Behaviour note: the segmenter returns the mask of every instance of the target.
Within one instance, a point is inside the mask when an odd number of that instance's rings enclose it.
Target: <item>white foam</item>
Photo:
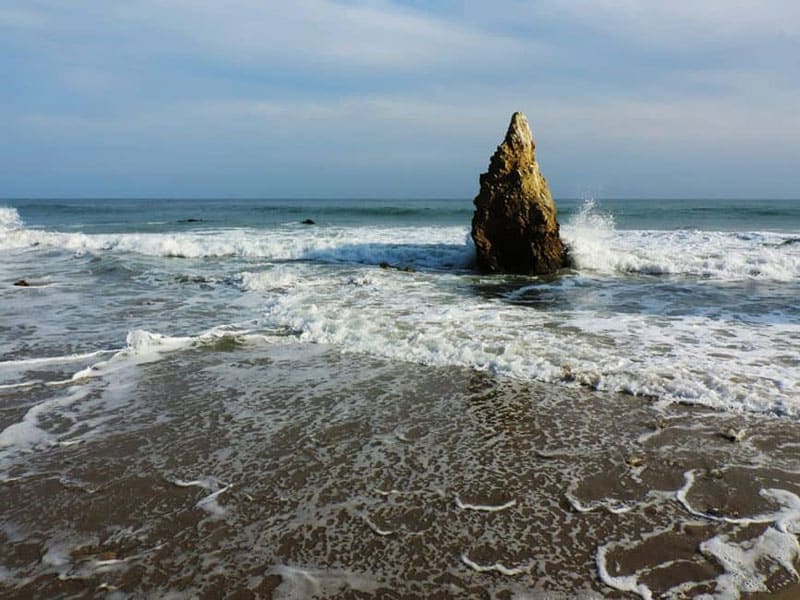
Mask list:
[[[169,233],[137,233],[103,234],[67,233],[28,229],[11,229],[0,231],[0,249],[18,249],[39,246],[60,248],[79,254],[86,253],[125,252],[151,256],[194,258],[211,257],[233,257],[279,261],[306,259],[320,262],[376,264],[384,262],[394,265],[421,268],[464,268],[471,262],[474,252],[465,227],[398,227],[394,228],[356,227],[334,227],[316,228],[310,231],[288,226],[267,231],[252,229],[230,229]]]
[[[381,528],[370,519],[369,518],[366,513],[361,513],[360,515],[362,519],[373,533],[381,537],[387,537],[395,534],[396,532],[392,530],[386,530]]]
[[[72,378],[73,382],[105,375],[110,371],[123,366],[130,366],[136,364],[141,364],[158,360],[163,353],[177,350],[187,347],[197,340],[192,337],[172,337],[141,330],[129,331],[126,338],[126,347],[116,353],[108,360],[93,364],[75,373]]]
[[[84,390],[77,389],[63,397],[54,398],[39,403],[30,408],[19,422],[7,426],[0,434],[0,450],[13,446],[24,451],[50,443],[52,436],[38,426],[40,417],[56,410],[71,406],[85,396]]]
[[[281,576],[281,584],[273,591],[273,598],[277,600],[282,599],[293,600],[299,598],[326,597],[339,597],[346,591],[353,591],[372,596],[376,595],[381,588],[385,588],[387,584],[379,580],[373,575],[368,575],[346,570],[327,570],[303,568],[298,566],[277,565],[268,572]]]
[[[791,492],[780,489],[764,489],[759,491],[761,496],[782,507],[778,510],[771,513],[759,514],[747,517],[731,517],[710,514],[694,508],[688,500],[688,495],[696,479],[696,472],[692,470],[684,473],[684,485],[676,493],[676,498],[688,512],[695,516],[710,520],[744,525],[772,523],[781,531],[794,531],[800,534],[800,498]]]
[[[0,206],[0,231],[4,230],[21,229],[23,226],[23,222],[17,210],[11,207]]]
[[[117,352],[119,350],[97,350],[93,352],[86,352],[79,354],[71,354],[60,356],[47,356],[0,361],[0,382],[8,382],[0,384],[0,390],[32,387],[38,385],[58,386],[67,382],[63,380],[57,381],[46,381],[39,379],[30,379],[25,377],[31,372],[45,366],[66,365],[73,363],[88,362],[94,358]]]
[[[797,581],[800,577],[795,567],[800,557],[800,547],[796,533],[792,533],[769,526],[762,534],[753,539],[740,542],[731,541],[727,536],[718,536],[700,544],[700,552],[714,559],[724,569],[724,573],[716,578],[716,590],[714,598],[737,598],[743,593],[768,592],[767,579],[768,575],[778,569],[783,569]]]
[[[471,560],[466,554],[462,554],[461,559],[464,564],[473,570],[480,573],[487,572],[496,572],[508,576],[515,576],[530,572],[533,567],[533,563],[520,565],[513,567],[509,567],[499,562],[488,565],[482,565]]]
[[[549,283],[533,280],[501,298],[491,289],[499,279],[441,272],[470,265],[474,252],[464,227],[337,227],[203,230],[164,234],[72,234],[18,228],[0,230],[0,249],[41,244],[77,252],[131,252],[147,256],[235,257],[249,260],[239,273],[225,273],[248,293],[242,303],[264,306],[262,327],[296,333],[302,341],[337,345],[343,350],[438,366],[463,366],[518,378],[651,396],[665,402],[691,402],[728,410],[800,415],[800,364],[795,359],[800,327],[793,315],[720,315],[696,306],[681,307],[676,315],[664,309],[655,296],[641,301],[654,309],[608,310],[602,302],[581,304],[585,291],[609,280],[615,294],[629,278],[619,274],[665,273],[717,281],[766,280],[800,279],[800,244],[780,244],[786,234],[739,234],[715,232],[617,231],[612,220],[590,203],[562,230],[571,241],[579,271]],[[197,339],[144,335],[130,341],[123,354],[78,372],[77,379],[94,377],[108,368],[196,344]],[[519,306],[528,297],[572,286],[584,288],[571,305]],[[374,268],[381,262],[417,269],[416,273]],[[553,296],[566,299],[570,294],[562,289]]]
[[[33,366],[38,367],[43,365],[62,364],[80,361],[115,352],[117,350],[100,350],[92,352],[48,357],[38,357],[0,361],[0,369],[7,367],[24,367]]]
[[[177,479],[170,482],[179,487],[197,487],[212,492],[199,500],[195,505],[215,517],[222,517],[227,513],[227,509],[218,503],[219,497],[224,493],[230,490],[234,486],[231,484],[225,484],[213,477],[209,477],[188,481]]]
[[[608,570],[607,555],[613,544],[607,544],[599,547],[596,556],[596,565],[600,580],[606,585],[619,591],[635,593],[645,600],[652,600],[653,596],[652,592],[649,587],[643,584],[638,581],[639,575],[636,573],[629,575],[612,576]]]
[[[456,493],[455,498],[455,503],[458,508],[462,510],[470,510],[484,512],[498,512],[506,510],[517,505],[517,501],[513,499],[505,503],[498,505],[483,505],[464,503]]]
[[[555,306],[546,311],[517,306],[498,297],[488,298],[464,288],[466,280],[458,275],[421,273],[411,274],[373,268],[346,274],[311,264],[242,274],[242,287],[264,298],[264,325],[296,332],[301,341],[336,345],[343,350],[438,366],[462,366],[528,380],[535,380],[650,396],[666,402],[692,402],[723,409],[800,414],[800,364],[772,359],[776,356],[793,356],[800,336],[800,323],[732,323],[703,315],[674,317],[643,312],[623,313]],[[731,357],[722,361],[715,356],[723,349]],[[551,285],[571,285],[574,280],[563,279]]]
[[[685,483],[676,493],[676,498],[688,512],[703,519],[746,526],[754,524],[769,524],[762,534],[752,539],[736,541],[725,535],[719,535],[700,544],[700,551],[720,565],[724,572],[716,578],[716,593],[705,598],[738,598],[742,592],[768,592],[767,581],[770,575],[781,568],[796,581],[800,578],[795,566],[800,558],[800,545],[797,537],[800,532],[800,497],[789,491],[781,489],[762,489],[760,495],[781,508],[774,511],[745,517],[732,517],[706,513],[694,508],[688,500],[688,495],[696,479],[694,470],[684,474]]]
[[[246,289],[253,291],[280,291],[287,290],[294,287],[297,282],[297,269],[289,265],[283,265],[279,264],[271,267],[270,269],[258,272],[252,272],[246,271],[239,274],[240,280],[240,285]]]
[[[581,502],[572,492],[566,492],[565,496],[575,511],[581,513],[589,513],[600,509],[605,510],[611,514],[623,514],[631,511],[641,506],[641,503],[627,503],[612,499],[606,499],[594,501],[587,503]]]
[[[647,230],[616,230],[613,218],[601,212],[594,201],[588,201],[574,218],[563,225],[562,232],[571,248],[571,254],[580,270],[609,275],[617,274],[676,275],[725,281],[758,280],[791,281],[800,277],[800,246],[784,243],[797,235],[768,232],[752,232],[745,236],[740,233],[690,230],[659,231]]]
[[[127,367],[159,360],[164,354],[214,342],[227,337],[241,338],[251,341],[265,339],[260,335],[250,335],[248,330],[241,330],[222,325],[210,329],[196,336],[169,336],[144,330],[130,330],[127,335],[125,348],[115,353],[109,360],[96,363],[76,372],[72,377],[73,381],[103,376],[120,367]]]
[[[69,546],[62,544],[53,544],[48,547],[47,550],[41,559],[41,564],[59,569],[68,565],[71,563],[70,552]]]
[[[41,417],[71,407],[88,395],[89,390],[82,385],[96,378],[107,378],[140,365],[160,360],[164,354],[215,342],[226,337],[231,336],[253,342],[268,339],[262,335],[251,334],[246,330],[242,330],[229,326],[217,326],[196,336],[173,337],[142,330],[131,330],[127,335],[125,348],[115,352],[109,359],[92,364],[78,371],[67,381],[49,382],[50,386],[61,385],[72,386],[65,395],[43,401],[31,407],[19,422],[7,426],[0,434],[0,450],[12,447],[24,452],[43,447],[57,442],[53,436],[40,427]],[[106,354],[112,351],[102,350],[94,353],[87,353],[84,357]],[[59,435],[68,439],[72,431],[64,431]],[[5,387],[25,386],[25,382]],[[64,357],[43,360],[60,360]],[[77,443],[83,440],[79,439],[71,442]]]
[[[466,227],[319,227],[311,229],[284,226],[267,231],[248,228],[159,233],[84,234],[25,229],[15,208],[0,207],[0,249],[15,249],[39,246],[62,248],[77,253],[129,252],[150,256],[197,258],[206,257],[235,257],[279,261],[303,259],[337,263],[376,264],[384,262],[394,265],[421,268],[466,268],[473,260],[474,250]],[[572,255],[581,271],[610,275],[616,274],[679,275],[727,281],[760,280],[790,281],[800,277],[800,244],[787,244],[796,234],[765,232],[742,233],[686,230],[662,231],[616,229],[613,217],[604,213],[590,200],[571,220],[563,224],[562,233],[571,246]]]

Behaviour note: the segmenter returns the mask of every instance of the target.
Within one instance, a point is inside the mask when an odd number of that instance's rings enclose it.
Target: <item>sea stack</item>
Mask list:
[[[491,158],[488,171],[480,176],[480,190],[474,202],[476,208],[472,223],[472,237],[476,247],[478,268],[485,273],[508,273],[538,275],[553,273],[567,264],[567,250],[560,237],[555,205],[547,183],[541,173],[535,157],[535,144],[527,118],[518,111],[512,117],[505,139]]]

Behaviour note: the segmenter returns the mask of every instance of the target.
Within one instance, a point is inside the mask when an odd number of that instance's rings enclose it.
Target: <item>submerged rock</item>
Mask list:
[[[315,223],[315,221],[309,218],[306,219],[302,221],[301,220],[301,224],[308,225],[314,225]]]
[[[472,237],[476,247],[478,268],[483,272],[492,273],[545,274],[552,273],[567,265],[567,250],[560,237],[555,206],[547,182],[540,172],[535,156],[535,144],[527,119],[522,113],[516,112],[512,116],[505,139],[491,158],[488,171],[480,176],[480,190],[474,202],[476,208],[472,223]]]
[[[415,271],[413,267],[409,265],[403,267],[391,264],[385,261],[379,262],[379,267],[382,269],[392,269],[409,273],[414,273]]]

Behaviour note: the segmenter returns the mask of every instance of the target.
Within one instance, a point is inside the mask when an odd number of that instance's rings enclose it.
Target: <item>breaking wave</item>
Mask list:
[[[185,258],[229,257],[275,261],[302,260],[337,263],[378,264],[382,262],[424,268],[466,268],[471,262],[474,251],[465,229],[461,227],[396,227],[386,228],[364,227],[332,227],[309,229],[293,226],[286,226],[269,230],[233,229],[179,233],[163,233],[94,234],[54,232],[26,229],[10,229],[0,234],[0,249],[22,249],[40,246],[61,248],[78,254],[112,252],[134,253],[147,256]]]
[[[0,206],[0,231],[7,230],[19,229],[23,227],[23,223],[17,210],[13,208],[9,207]]]
[[[796,236],[784,233],[762,232],[740,233],[691,230],[617,230],[613,217],[602,212],[594,201],[588,201],[582,208],[563,228],[563,234],[570,246],[578,270],[606,275],[623,274],[685,276],[695,278],[734,281],[753,279],[787,281],[800,277],[800,247],[792,243]]]
[[[437,270],[470,268],[474,261],[474,250],[467,227],[460,226],[435,227],[427,226],[414,227],[336,226],[308,228],[295,225],[286,225],[269,229],[224,229],[186,232],[98,234],[54,232],[25,228],[15,209],[2,207],[0,211],[0,249],[21,249],[39,246],[60,248],[78,254],[112,252],[161,257],[190,258],[228,257],[274,261],[303,260],[328,263],[380,264]],[[739,281],[749,279],[787,281],[800,277],[800,248],[796,233],[753,232],[743,233],[688,230],[621,230],[616,228],[614,217],[602,212],[594,201],[588,201],[562,228],[578,271],[601,275],[681,276],[726,281]]]

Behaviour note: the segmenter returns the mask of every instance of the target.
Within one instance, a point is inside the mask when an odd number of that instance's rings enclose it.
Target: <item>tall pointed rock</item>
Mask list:
[[[472,237],[476,246],[478,267],[483,272],[492,273],[543,274],[554,272],[567,264],[566,249],[560,237],[555,205],[546,180],[541,174],[535,156],[535,145],[527,118],[517,111],[512,117],[505,139],[491,158],[488,171],[480,176],[480,190],[474,202],[476,208],[472,223]]]

